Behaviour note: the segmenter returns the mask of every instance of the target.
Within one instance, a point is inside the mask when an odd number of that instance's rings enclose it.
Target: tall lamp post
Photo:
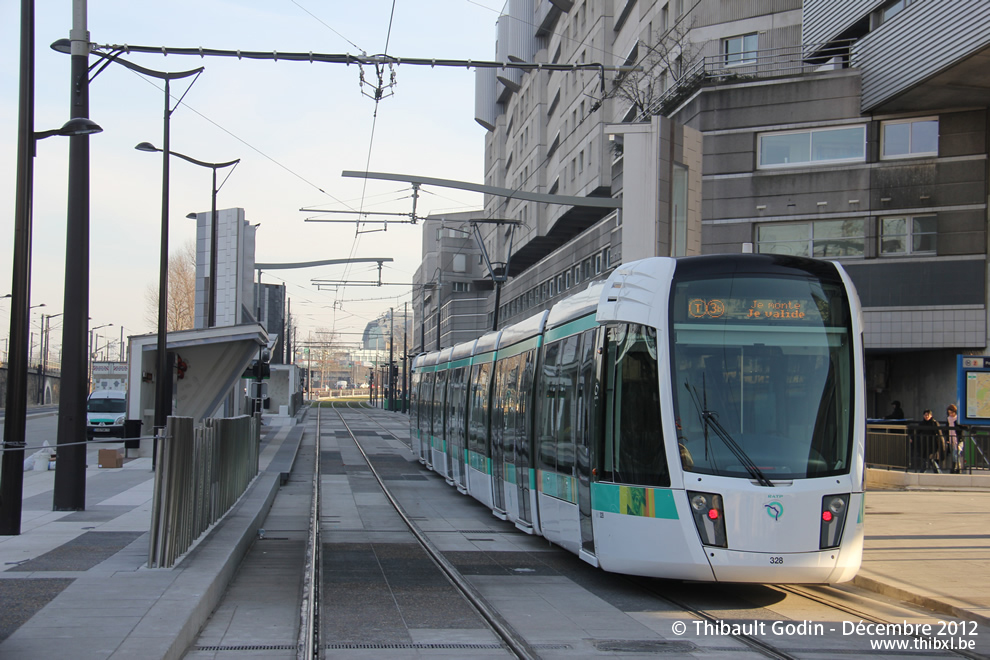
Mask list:
[[[8,364],[8,375],[2,465],[0,469],[0,535],[20,535],[23,488],[23,464],[26,433],[27,375],[27,341],[29,334],[29,311],[32,231],[33,162],[37,141],[54,135],[73,136],[70,146],[70,159],[73,145],[79,140],[88,142],[88,138],[82,137],[103,130],[88,118],[88,113],[78,114],[60,129],[35,133],[34,128],[34,0],[21,0],[19,108],[17,163],[16,168],[12,288]],[[79,108],[73,107],[74,114]]]
[[[219,163],[212,163],[204,162],[175,151],[169,151],[170,155],[178,157],[193,164],[212,169],[212,175],[210,264],[207,323],[207,327],[214,327],[216,323],[215,312],[217,287],[216,283],[217,273],[217,256],[218,252],[217,243],[218,228],[217,207],[217,194],[220,188],[226,180],[217,187],[217,170],[231,166],[236,166],[241,159]],[[143,142],[135,146],[138,151],[153,152],[164,152],[148,142]]]

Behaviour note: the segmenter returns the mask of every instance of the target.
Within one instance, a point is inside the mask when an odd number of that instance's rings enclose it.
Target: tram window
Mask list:
[[[683,281],[676,284],[672,301],[672,351],[674,404],[685,471],[751,478],[753,465],[769,479],[798,479],[848,473],[852,438],[853,359],[849,309],[841,280],[835,279],[746,277],[737,276]]]
[[[516,417],[519,404],[518,375],[519,356],[498,360],[496,366],[495,403],[492,420],[493,428],[492,434],[494,443],[500,444],[506,463],[512,463],[515,446]]]
[[[432,426],[434,437],[442,438],[444,434],[444,413],[446,386],[448,371],[441,371],[436,373],[436,381],[434,387],[433,404],[432,409],[433,413]]]
[[[516,465],[520,468],[524,467],[528,468],[532,465],[530,448],[531,406],[533,388],[535,380],[536,350],[532,349],[520,356],[518,390],[520,394],[518,402],[516,421]]]
[[[563,339],[559,361],[559,378],[558,403],[557,466],[560,473],[573,476],[575,436],[579,422],[577,415],[578,407],[577,403],[580,349],[580,334]]]
[[[490,457],[488,445],[490,390],[491,362],[473,366],[470,388],[471,396],[469,418],[469,425],[468,446],[469,450],[484,457]]]
[[[422,432],[428,435],[431,431],[432,409],[432,395],[435,376],[433,372],[424,373],[421,380],[420,401],[420,416],[419,427]]]
[[[539,465],[543,470],[556,471],[556,443],[557,431],[556,426],[557,416],[556,412],[558,401],[557,395],[558,379],[557,358],[561,344],[559,341],[545,345],[544,356],[538,393],[537,420],[537,454]]]
[[[447,439],[458,448],[463,447],[465,394],[464,387],[464,378],[467,367],[460,367],[450,372],[449,377],[447,403],[448,408],[447,425]]]
[[[670,478],[665,456],[660,416],[659,385],[656,338],[656,330],[636,324],[608,325],[606,343],[606,411],[605,468],[606,478],[616,482],[654,486],[670,486]]]
[[[419,404],[419,393],[421,373],[413,373],[411,376],[411,381],[409,403],[409,409],[414,428],[420,429]]]

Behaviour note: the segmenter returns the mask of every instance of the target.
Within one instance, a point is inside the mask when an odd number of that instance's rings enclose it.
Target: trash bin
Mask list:
[[[124,425],[125,449],[138,449],[140,444],[140,439],[142,422],[140,419],[126,419]]]

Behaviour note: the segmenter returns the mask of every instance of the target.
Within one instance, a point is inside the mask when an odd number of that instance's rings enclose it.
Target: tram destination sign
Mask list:
[[[694,320],[729,320],[755,323],[768,322],[790,322],[819,324],[822,320],[822,313],[815,301],[810,299],[784,298],[689,298],[687,302],[687,317]]]

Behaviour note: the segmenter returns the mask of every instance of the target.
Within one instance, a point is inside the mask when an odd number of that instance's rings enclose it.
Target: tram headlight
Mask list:
[[[840,544],[848,507],[849,494],[829,495],[822,498],[820,538],[820,549],[837,548]]]
[[[703,545],[718,547],[727,547],[727,543],[724,518],[723,501],[721,495],[708,493],[687,491],[693,518]]]

